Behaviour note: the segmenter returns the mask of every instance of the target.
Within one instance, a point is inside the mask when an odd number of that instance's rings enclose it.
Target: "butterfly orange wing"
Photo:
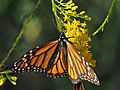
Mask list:
[[[78,54],[78,52],[71,43],[67,41],[66,44],[67,42],[67,50],[68,64],[68,73],[70,77],[70,78],[74,84],[75,84],[82,80],[86,80],[90,81],[90,82],[95,84],[98,85],[99,85],[99,81],[94,71],[93,70],[85,60],[80,54],[79,52]]]
[[[54,40],[56,41],[53,41],[47,44],[42,46],[43,47],[37,47],[33,49],[22,57],[21,59],[20,57],[20,60],[14,64],[14,71],[17,72],[31,71],[40,72],[38,71],[46,73],[47,76],[50,76],[55,78],[56,77],[61,77],[65,75],[67,71],[66,56],[66,50],[65,48],[60,46],[61,45],[59,41],[58,40]]]

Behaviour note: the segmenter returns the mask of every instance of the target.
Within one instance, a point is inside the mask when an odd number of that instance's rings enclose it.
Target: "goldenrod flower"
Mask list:
[[[70,18],[66,15],[62,18],[64,18],[64,22]]]
[[[81,26],[81,27],[85,28],[87,24],[85,23],[87,22],[84,22],[80,24]]]

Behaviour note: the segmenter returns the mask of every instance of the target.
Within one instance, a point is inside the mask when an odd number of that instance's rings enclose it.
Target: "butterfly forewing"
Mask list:
[[[70,78],[74,84],[75,84],[82,80],[87,80],[97,85],[99,85],[99,81],[95,73],[92,69],[84,59],[78,52],[71,43],[67,41],[66,44],[67,42],[67,51],[68,55],[67,53],[68,59],[68,73],[70,77]]]
[[[42,46],[43,47],[37,47],[33,49],[29,52],[25,54],[21,59],[20,57],[20,60],[14,64],[14,71],[16,72],[33,71],[37,71],[44,72],[48,75],[46,76],[56,77],[60,76],[61,77],[65,75],[67,71],[66,56],[66,50],[63,46],[62,47],[60,43],[61,43],[60,41],[56,40],[57,41],[53,41],[47,44]]]

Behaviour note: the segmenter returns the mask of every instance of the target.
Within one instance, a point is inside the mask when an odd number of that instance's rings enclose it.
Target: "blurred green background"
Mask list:
[[[100,86],[96,86],[86,81],[85,82],[85,83],[87,90],[120,90],[120,50],[120,24],[120,8],[119,10],[120,4],[120,0],[116,0],[116,3],[114,7],[112,15],[109,20],[109,21],[106,25],[103,33],[100,33],[94,37],[92,43],[91,42],[92,47],[91,52],[92,50],[93,54],[97,61],[97,67],[93,70],[95,70],[100,80],[101,84]],[[53,14],[51,10],[51,0],[42,0],[39,9],[34,17],[29,24],[26,31],[24,33],[23,37],[21,38],[19,43],[6,63],[9,67],[12,67],[15,61],[17,61],[24,53],[28,51],[32,48],[36,46],[52,40],[58,38],[59,36],[54,20],[54,18]],[[37,0],[0,0],[0,61],[5,57],[19,33],[24,21],[28,17],[31,12],[31,11],[37,2]],[[57,79],[46,78],[45,76],[40,73],[23,73],[21,74],[17,74],[18,78],[17,84],[18,85],[14,86],[9,82],[7,81],[1,88],[0,86],[0,90],[73,90],[73,88],[72,84],[68,78],[68,77]],[[90,32],[91,33],[99,27],[105,18],[107,14],[110,7],[111,3],[112,0],[74,0],[76,4],[80,6],[80,10],[84,10],[86,11],[88,15],[92,17],[92,21],[88,23],[88,28]]]

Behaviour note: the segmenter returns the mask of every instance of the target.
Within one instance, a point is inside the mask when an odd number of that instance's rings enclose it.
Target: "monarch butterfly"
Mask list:
[[[81,80],[80,82],[74,85],[74,90],[86,90],[86,89],[83,82]]]
[[[38,46],[31,50],[29,52],[25,54],[20,58],[18,62],[15,62],[14,67],[15,68],[13,68],[15,72],[33,71],[36,72],[44,72],[47,76],[56,78],[57,77],[62,77],[66,75],[68,72],[69,77],[74,85],[82,80],[87,80],[92,83],[98,85],[99,85],[99,81],[96,75],[93,70],[85,60],[76,49],[72,44],[65,36],[64,32],[61,32],[60,35],[59,39],[57,40],[52,41],[40,47],[41,46]]]

